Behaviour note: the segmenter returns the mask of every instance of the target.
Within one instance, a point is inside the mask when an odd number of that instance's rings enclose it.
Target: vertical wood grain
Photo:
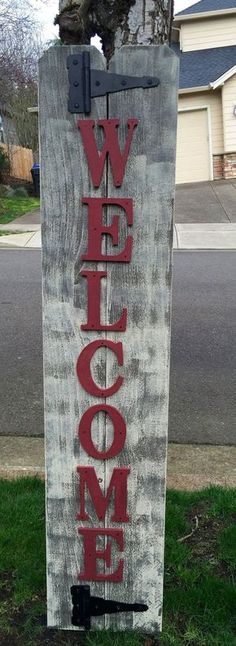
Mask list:
[[[62,628],[71,628],[71,605],[70,586],[77,583],[77,575],[83,564],[83,549],[77,533],[79,523],[74,519],[78,509],[78,482],[76,476],[76,466],[94,466],[105,490],[109,484],[113,468],[119,466],[130,466],[129,491],[129,511],[132,522],[123,525],[126,539],[124,583],[91,584],[91,593],[109,599],[147,603],[149,609],[147,613],[113,615],[92,620],[92,628],[107,626],[113,629],[141,629],[147,632],[156,632],[161,626],[163,569],[165,482],[168,407],[172,227],[174,189],[177,100],[177,60],[167,46],[122,47],[113,60],[111,70],[124,74],[158,76],[161,84],[157,89],[127,91],[109,96],[108,107],[106,97],[93,100],[91,118],[121,118],[121,142],[125,140],[127,119],[135,117],[140,121],[134,135],[123,184],[119,190],[114,188],[109,165],[99,189],[93,190],[80,134],[76,127],[77,117],[67,113],[68,83],[66,65],[67,54],[81,51],[86,47],[65,47],[50,49],[40,62],[40,109],[43,247],[45,429],[46,437],[47,497],[48,624]],[[86,394],[78,382],[75,371],[76,360],[83,347],[99,337],[124,342],[124,384],[118,393],[105,401],[123,414],[127,424],[127,440],[125,450],[115,459],[101,462],[88,457],[79,445],[77,431],[82,414],[91,406],[102,401]],[[87,246],[87,225],[86,208],[81,206],[81,198],[90,196],[134,198],[134,225],[130,232],[135,240],[131,264],[101,263],[81,263],[80,258]],[[126,333],[81,332],[80,325],[87,320],[86,281],[79,276],[81,268],[107,270],[108,278],[102,301],[103,320],[109,322],[119,319],[122,307],[128,307],[128,324]],[[117,367],[111,352],[97,352],[93,367],[99,385],[105,380],[109,386],[117,377]],[[93,436],[100,447],[110,444],[113,432],[102,414],[93,426]],[[91,47],[92,67],[104,69],[104,58]],[[92,520],[84,526],[100,526],[89,497],[86,505]],[[116,526],[111,521],[112,501],[104,525],[109,528]],[[127,229],[121,216],[121,248]],[[111,208],[106,221],[118,209]],[[105,246],[112,251],[108,238]]]
[[[67,112],[68,82],[66,63],[68,54],[80,52],[86,47],[51,48],[40,61],[40,93],[39,104],[41,155],[43,289],[44,365],[45,417],[47,490],[47,573],[48,595],[48,625],[71,629],[71,602],[70,587],[79,583],[77,576],[83,565],[82,541],[78,536],[79,523],[75,519],[78,508],[78,481],[76,475],[76,465],[96,465],[79,446],[77,430],[82,415],[90,406],[99,402],[84,391],[78,382],[75,369],[77,359],[83,347],[102,333],[81,332],[80,325],[87,320],[87,297],[86,280],[78,277],[82,265],[79,257],[86,251],[87,229],[86,212],[82,210],[81,199],[88,195],[105,196],[105,178],[99,190],[93,191],[80,133],[76,126],[77,116]],[[106,97],[94,101],[90,118],[107,118]],[[90,48],[92,67],[104,70],[104,57],[94,48]],[[94,427],[94,437],[104,442],[105,420],[99,419]],[[100,526],[89,500],[87,505],[91,518],[90,525]],[[93,592],[104,597],[104,584],[93,585]],[[104,483],[104,464],[96,462],[97,473]],[[104,626],[104,620],[98,618],[94,623],[95,627]],[[96,268],[96,264],[84,263],[83,268]],[[98,361],[94,371],[100,370]]]
[[[134,201],[134,225],[129,232],[133,234],[134,244],[131,264],[111,264],[109,268],[107,315],[115,308],[120,312],[123,306],[128,306],[128,323],[126,332],[109,334],[110,340],[123,340],[124,352],[124,383],[121,389],[109,399],[109,403],[119,409],[127,423],[127,439],[125,448],[118,458],[106,462],[106,478],[109,482],[113,466],[130,466],[131,472],[129,479],[129,510],[131,522],[123,525],[125,536],[125,565],[123,585],[112,583],[106,584],[106,597],[129,602],[143,602],[149,606],[149,611],[142,613],[130,613],[107,617],[105,626],[120,629],[137,629],[152,633],[161,629],[162,612],[163,564],[165,508],[166,453],[168,418],[170,329],[173,218],[176,136],[178,64],[176,58],[167,46],[122,47],[113,59],[111,70],[121,74],[156,76],[160,79],[159,87],[149,90],[138,89],[109,96],[109,118],[120,116],[121,122],[121,141],[125,137],[127,119],[137,118],[139,123],[134,136],[123,184],[120,189],[115,189],[110,172],[108,182],[108,197],[131,197]],[[117,374],[117,368],[108,357],[107,375]]]

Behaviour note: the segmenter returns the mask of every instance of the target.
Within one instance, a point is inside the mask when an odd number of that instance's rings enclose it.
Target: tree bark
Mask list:
[[[173,14],[173,0],[59,0],[59,12],[54,23],[59,24],[60,38],[64,44],[89,44],[91,37],[97,34],[101,37],[105,56],[110,59],[114,52],[123,45],[132,44],[161,44],[169,41],[171,25]]]

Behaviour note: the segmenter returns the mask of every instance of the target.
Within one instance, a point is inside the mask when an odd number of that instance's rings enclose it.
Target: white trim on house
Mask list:
[[[207,12],[203,12],[188,14],[181,14],[174,16],[174,23],[182,22],[184,21],[201,19],[206,18],[210,18],[219,16],[223,16],[232,14],[236,14],[236,7],[232,8],[214,11]]]
[[[208,127],[209,150],[209,154],[210,160],[209,158],[210,166],[210,179],[213,180],[214,178],[213,158],[212,133],[212,125],[211,114],[211,110],[210,106],[207,106]]]
[[[197,105],[199,106],[194,106],[187,108],[180,108],[178,109],[178,113],[203,110],[207,110],[208,132],[208,137],[209,161],[210,181],[212,181],[214,176],[213,169],[213,158],[212,141],[212,137],[211,116],[211,109],[209,105],[205,105],[201,106]]]
[[[205,92],[214,89],[209,85],[205,86],[198,86],[187,88],[179,88],[179,94],[185,94],[201,92]]]
[[[236,72],[236,65],[233,66],[233,67],[228,70],[220,77],[215,81],[212,83],[210,83],[211,88],[214,90],[219,87],[224,85],[225,81],[226,81],[233,76]]]

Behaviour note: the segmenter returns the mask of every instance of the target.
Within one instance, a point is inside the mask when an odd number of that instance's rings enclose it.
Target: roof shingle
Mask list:
[[[192,14],[223,10],[230,9],[236,9],[236,0],[202,0],[195,4],[176,14],[176,16]]]
[[[236,64],[236,46],[233,46],[186,52],[182,52],[177,44],[173,43],[171,47],[179,57],[180,61],[180,89],[204,86],[207,86],[217,80],[222,75],[230,69]]]

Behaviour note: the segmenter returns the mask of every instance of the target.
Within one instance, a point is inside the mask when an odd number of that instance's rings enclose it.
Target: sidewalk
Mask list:
[[[203,488],[210,485],[218,485],[236,488],[236,447],[200,445],[187,445],[169,444],[168,449],[168,459],[167,482],[168,488],[180,490],[195,490]],[[43,438],[36,438],[12,437],[0,436],[0,478],[15,478],[29,476],[38,476],[44,479],[44,442]]]
[[[198,224],[195,223],[191,224],[176,224],[174,228],[174,250],[212,250],[216,249],[223,250],[232,250],[236,249],[236,223],[216,224],[200,223]],[[12,225],[5,225],[7,230],[14,230],[13,234],[2,236],[0,238],[0,247],[11,248],[20,248],[41,249],[41,235],[40,226],[35,230],[32,225],[21,225],[28,229],[21,229],[21,233],[16,233],[16,226]],[[1,225],[0,230],[4,230]],[[20,229],[18,224],[17,230]]]
[[[174,232],[174,250],[232,250],[236,249],[236,181],[223,181],[208,182],[197,184],[180,185],[176,187],[175,221]],[[0,231],[13,231],[10,235],[0,236],[0,248],[20,248],[41,249],[41,238],[40,215],[39,209],[19,217],[9,224],[0,225]]]
[[[0,232],[8,232],[12,231],[12,234],[2,235],[0,237],[0,247],[13,248],[30,248],[41,249],[41,235],[40,212],[40,208],[27,213],[17,218],[13,222],[6,224],[0,224]]]
[[[41,249],[41,227],[39,226],[37,230],[32,229],[32,225],[26,225],[26,231],[21,229],[21,232],[17,233],[19,229],[18,227],[14,226],[14,234],[0,236],[0,248],[22,248]],[[9,225],[5,225],[8,231],[12,230]],[[0,226],[0,230],[3,231],[3,226]]]

